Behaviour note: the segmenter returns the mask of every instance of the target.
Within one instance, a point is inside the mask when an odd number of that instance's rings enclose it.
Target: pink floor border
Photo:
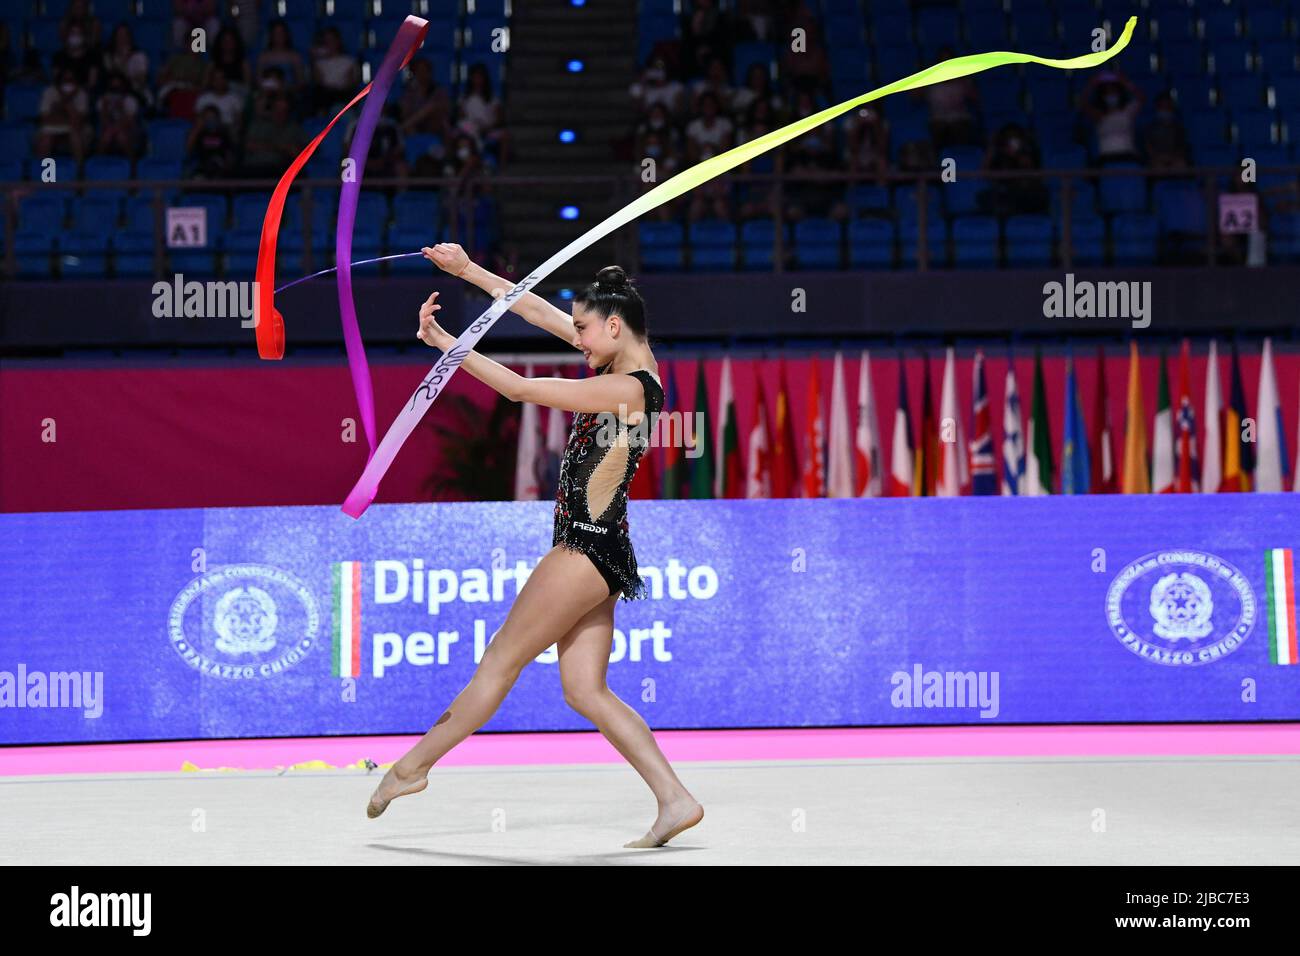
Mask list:
[[[656,739],[672,761],[793,760],[856,758],[1214,755],[1300,755],[1300,722],[1253,725],[1242,724],[785,729],[656,732]],[[178,771],[185,760],[202,768],[270,769],[317,760],[342,768],[365,758],[382,764],[396,759],[418,739],[418,735],[222,740],[0,747],[0,776]],[[440,766],[494,766],[620,762],[624,760],[600,734],[593,732],[509,734],[476,733],[440,760]]]

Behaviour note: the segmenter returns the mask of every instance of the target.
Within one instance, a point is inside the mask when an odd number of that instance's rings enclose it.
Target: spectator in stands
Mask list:
[[[734,140],[734,127],[732,121],[721,113],[720,104],[715,94],[706,90],[698,101],[699,115],[688,123],[685,130],[688,164],[692,165],[731,148]]]
[[[281,92],[269,100],[269,106],[259,113],[249,126],[242,169],[246,175],[256,178],[275,178],[282,174],[287,165],[299,154],[309,138],[301,126],[292,117],[288,99]]]
[[[432,62],[425,58],[417,58],[410,64],[411,76],[405,85],[400,101],[401,128],[404,134],[436,134],[446,139],[450,133],[451,105],[447,90],[437,85],[434,78]]]
[[[979,132],[974,111],[979,102],[978,89],[971,78],[967,76],[928,86],[913,92],[912,96],[923,100],[928,106],[931,138],[936,151],[953,146],[978,144]],[[939,49],[935,64],[954,57],[955,53],[950,46],[945,45]]]
[[[685,47],[687,68],[692,75],[703,75],[710,59],[715,56],[726,56],[730,46],[728,25],[725,15],[719,10],[717,0],[695,0],[687,17],[683,36]]]
[[[848,206],[843,200],[846,185],[844,181],[821,182],[786,177],[784,191],[788,218],[796,221],[809,217],[830,217],[842,220],[848,218]],[[785,170],[795,176],[811,173],[839,171],[839,166],[834,145],[834,127],[824,122],[781,148],[785,155]],[[795,96],[795,118],[804,118],[817,112],[817,105],[809,92],[803,91]]]
[[[737,121],[747,124],[752,104],[760,99],[767,101],[775,119],[784,113],[785,101],[772,87],[769,69],[765,64],[753,63],[747,72],[745,85],[734,91],[731,101],[732,112]]]
[[[179,118],[194,118],[194,104],[203,87],[207,66],[203,57],[190,49],[188,45],[177,49],[164,65],[158,76],[158,104],[169,116]]]
[[[712,92],[718,103],[720,112],[730,116],[733,112],[733,98],[735,91],[729,80],[727,69],[722,59],[714,56],[709,62],[705,76],[692,84],[692,112],[699,114],[698,101],[703,93]]]
[[[147,109],[154,105],[153,94],[149,80],[149,57],[136,47],[130,27],[123,21],[114,29],[109,43],[103,52],[101,66],[105,75],[117,73],[125,77],[131,90],[139,102]]]
[[[666,64],[662,57],[656,57],[649,62],[640,79],[633,83],[629,91],[637,104],[640,115],[645,116],[655,103],[663,103],[674,121],[679,120],[684,113],[686,104],[683,84],[669,77]]]
[[[735,21],[736,39],[741,42],[768,41],[773,35],[776,5],[775,0],[739,0]]]
[[[1186,130],[1179,116],[1174,99],[1169,92],[1163,92],[1155,99],[1155,117],[1144,132],[1144,144],[1148,165],[1153,169],[1169,170],[1184,169],[1189,165],[1189,144]]]
[[[334,113],[351,99],[359,85],[360,71],[356,58],[347,54],[344,50],[341,36],[337,28],[330,26],[319,34],[317,45],[312,50],[314,80],[316,84],[315,108],[319,112]]]
[[[253,88],[252,70],[246,55],[242,38],[236,30],[229,26],[223,26],[218,35],[210,71],[219,71],[225,74],[231,90],[240,96],[247,96]]]
[[[88,121],[89,101],[85,88],[77,82],[76,73],[69,67],[65,66],[57,70],[57,82],[45,88],[40,99],[37,136],[35,143],[36,155],[41,157],[70,152],[79,163],[85,156],[94,131]]]
[[[380,178],[404,178],[409,174],[405,156],[405,143],[398,120],[399,108],[397,103],[385,105],[376,123],[365,159],[364,175],[369,179]],[[343,151],[345,155],[349,154],[360,116],[359,112],[354,114],[345,133]]]
[[[642,158],[654,159],[653,178],[647,181],[655,185],[675,175],[681,168],[681,151],[679,138],[675,129],[669,128],[662,130],[647,130],[641,138],[638,151]]]
[[[72,71],[75,82],[85,90],[98,88],[100,71],[98,64],[99,56],[97,52],[90,44],[82,28],[75,25],[66,35],[63,48],[56,52],[52,58],[53,72],[57,75],[65,69]]]
[[[980,204],[985,213],[1001,217],[1024,214],[1042,214],[1048,211],[1049,195],[1045,183],[1040,177],[1027,176],[1022,178],[1001,178],[987,180],[988,185],[980,194]],[[1042,170],[1040,150],[1031,134],[1018,124],[1008,123],[998,130],[985,153],[984,170]]]
[[[128,81],[122,74],[115,72],[109,75],[107,90],[98,98],[97,107],[99,132],[96,153],[118,155],[133,159],[139,155],[143,132],[140,120],[140,104],[131,91]]]
[[[848,115],[844,125],[845,161],[850,172],[874,175],[879,185],[885,185],[885,176],[889,170],[889,128],[887,122],[877,107],[867,104]]]
[[[66,42],[72,32],[80,32],[87,47],[98,47],[101,42],[101,24],[98,18],[91,14],[87,0],[71,0],[60,22],[59,31],[60,39]]]
[[[647,157],[655,158],[657,167],[661,172],[664,167],[664,160],[659,156],[679,158],[682,154],[683,144],[681,134],[671,121],[667,111],[662,103],[656,103],[651,107],[649,115],[639,124],[635,136],[635,154],[638,160]],[[659,144],[661,154],[653,154],[648,151],[647,144],[652,138]],[[657,178],[662,179],[668,177],[662,174]]]
[[[231,89],[225,72],[218,69],[209,72],[208,87],[198,98],[195,104],[195,112],[201,115],[203,110],[210,105],[217,109],[225,126],[232,131],[243,129],[243,112],[246,98]]]
[[[263,76],[268,68],[274,67],[279,69],[284,79],[285,91],[293,104],[299,102],[308,78],[306,65],[302,56],[293,46],[291,33],[285,19],[278,18],[269,22],[266,47],[257,59],[257,76]]]
[[[190,49],[194,29],[203,29],[209,42],[216,35],[221,25],[217,17],[218,0],[173,0],[173,42],[176,47]]]
[[[477,138],[481,151],[493,157],[499,166],[508,159],[509,137],[503,125],[502,106],[500,100],[493,93],[491,77],[485,64],[475,63],[470,67],[467,77],[466,91],[457,104],[457,126]]]
[[[191,176],[203,179],[219,179],[233,177],[235,153],[233,135],[222,121],[220,113],[214,105],[203,107],[198,119],[189,132],[186,143],[186,156],[191,165]]]
[[[483,164],[475,137],[462,130],[455,130],[453,135],[450,147],[444,154],[441,176],[459,178],[461,187],[467,181],[476,177],[482,172]]]
[[[1144,96],[1141,90],[1117,70],[1102,70],[1093,75],[1079,98],[1085,114],[1094,125],[1096,134],[1096,160],[1099,165],[1118,162],[1130,163],[1139,161],[1136,138],[1136,118],[1141,109]]]

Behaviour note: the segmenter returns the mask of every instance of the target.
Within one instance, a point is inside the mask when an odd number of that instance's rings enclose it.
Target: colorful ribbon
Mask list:
[[[373,90],[377,94],[367,99],[355,132],[349,154],[353,174],[343,180],[337,213],[336,252],[339,303],[347,353],[363,427],[373,457],[376,446],[373,390],[352,296],[350,260],[353,230],[366,157],[385,99],[398,73],[408,64],[428,32],[428,21],[407,15],[371,83],[361,90],[302,151],[279,181],[273,193],[263,225],[256,268],[255,331],[260,358],[279,359],[284,355],[285,339],[283,315],[273,305],[274,278],[278,232],[290,184],[343,114]],[[270,316],[270,322],[261,322],[262,316]]]
[[[750,160],[862,104],[892,94],[948,81],[1003,65],[1034,63],[1058,69],[1087,69],[1099,66],[1123,50],[1129,43],[1138,18],[1130,16],[1120,37],[1109,49],[1061,61],[1022,53],[1000,51],[957,57],[801,119],[713,157],[683,171],[651,189],[564,247],[495,301],[457,339],[432,368],[390,426],[377,449],[373,449],[366,466],[341,508],[354,519],[361,516],[377,494],[378,486],[400,448],[477,343],[513,303],[544,278],[593,243],[641,215]],[[300,157],[276,190],[282,205],[282,192],[304,159]],[[270,312],[278,323],[279,349],[283,350],[283,326],[278,313]],[[336,247],[341,265],[344,261],[345,243],[341,237]],[[355,200],[346,220],[349,234],[355,213]],[[341,199],[339,222],[340,238],[345,224]],[[342,280],[345,269],[340,265],[340,303],[344,302]],[[262,353],[262,330],[259,324],[259,352]],[[368,369],[363,369],[364,382],[369,386]],[[270,281],[260,286],[267,291],[268,306]],[[354,365],[354,386],[360,380]],[[394,56],[391,48],[384,65]],[[382,67],[376,85],[384,78]],[[355,330],[355,314],[350,315]],[[274,225],[278,229],[278,210]]]

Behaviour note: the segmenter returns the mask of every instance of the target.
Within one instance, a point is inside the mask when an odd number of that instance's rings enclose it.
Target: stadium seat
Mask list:
[[[1051,265],[1054,257],[1054,230],[1052,221],[1048,216],[1034,215],[1016,215],[1008,218],[1005,225],[1006,259],[1009,267],[1046,267]]]
[[[896,229],[892,221],[884,218],[872,217],[852,220],[848,226],[849,263],[852,268],[876,269],[888,269],[894,267],[895,257]]]
[[[842,225],[836,220],[820,217],[809,217],[796,223],[793,230],[795,263],[799,269],[837,269],[842,265],[841,255]]]
[[[995,217],[982,215],[965,215],[954,218],[951,227],[954,266],[960,268],[994,268],[1000,263],[999,224]]]
[[[646,271],[661,271],[679,269],[683,266],[684,256],[683,244],[684,230],[681,222],[641,221],[638,225],[642,269]]]
[[[1112,222],[1113,265],[1152,264],[1157,256],[1158,222],[1154,215],[1140,212],[1127,212],[1115,215]]]

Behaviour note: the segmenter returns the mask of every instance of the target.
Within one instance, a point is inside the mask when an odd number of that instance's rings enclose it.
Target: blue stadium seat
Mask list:
[[[1254,68],[1254,55],[1251,42],[1247,40],[1216,40],[1209,47],[1210,58],[1215,74],[1229,74],[1249,71]]]
[[[1184,122],[1191,144],[1207,144],[1222,143],[1226,140],[1227,122],[1227,115],[1219,110],[1197,110],[1184,113]]]
[[[1098,216],[1075,217],[1071,223],[1069,234],[1072,253],[1072,264],[1083,265],[1098,265],[1105,261],[1106,221]]]
[[[1213,37],[1216,43],[1221,43],[1229,39],[1238,37],[1241,32],[1241,26],[1239,8],[1220,5],[1214,6],[1207,4],[1200,8],[1203,35],[1207,37]]]
[[[72,203],[72,228],[77,231],[92,232],[99,228],[108,229],[116,229],[121,212],[121,203],[119,199],[101,196],[91,196]]]
[[[1100,199],[1101,209],[1104,213],[1133,212],[1144,211],[1147,207],[1147,187],[1145,178],[1136,175],[1130,176],[1115,175],[1102,177],[1100,183]],[[1125,168],[1117,164],[1115,168]]]
[[[999,236],[999,223],[995,217],[982,215],[957,216],[952,222],[953,266],[960,268],[992,268],[998,266],[1000,259]]]
[[[1009,34],[1006,18],[1001,9],[973,15],[968,2],[965,22],[967,43],[970,48],[977,50],[993,50],[1006,48],[1009,41]]]
[[[979,195],[992,184],[992,180],[963,177],[959,174],[954,182],[944,184],[940,187],[949,215],[954,216],[968,215],[979,210]],[[965,168],[958,164],[958,170]]]
[[[0,156],[13,159],[21,164],[21,160],[29,156],[32,149],[32,133],[34,128],[29,122],[17,123],[9,123],[0,124]]]
[[[849,187],[846,194],[846,201],[851,215],[855,217],[865,212],[878,212],[888,210],[892,207],[888,187],[870,184],[854,184]]]
[[[36,85],[21,85],[15,84],[5,87],[5,117],[8,122],[19,122],[26,123],[36,120],[39,114],[39,108],[43,87]]]
[[[773,268],[773,252],[776,232],[774,219],[768,218],[759,218],[746,221],[740,226],[741,256],[743,268],[750,270],[768,270]],[[790,226],[786,223],[784,233],[784,248],[787,254],[790,247]]]
[[[47,193],[34,193],[25,197],[19,201],[17,225],[19,230],[34,233],[44,233],[53,236],[61,232],[66,218],[67,202],[67,194],[61,191],[57,192],[52,191]]]
[[[928,264],[930,268],[944,267],[948,264],[949,258],[947,245],[948,241],[947,225],[942,218],[935,218],[928,221],[926,233]],[[918,248],[920,236],[919,224],[915,219],[900,222],[899,231],[901,265],[906,268],[915,268],[918,262]]]
[[[439,193],[431,191],[409,192],[397,197],[394,202],[394,228],[400,231],[412,230],[421,231],[426,239],[413,248],[430,244],[429,237],[438,235],[441,230],[442,208],[442,198]]]
[[[887,269],[893,268],[895,258],[896,228],[891,220],[878,217],[869,217],[850,221],[847,231],[850,268]]]
[[[835,220],[821,217],[809,217],[796,223],[794,227],[794,250],[797,267],[803,269],[838,269],[841,265],[841,244],[843,229],[842,224]]]
[[[1283,39],[1269,38],[1259,43],[1259,59],[1262,70],[1271,77],[1275,78],[1293,74],[1296,69],[1297,46],[1294,39]]]
[[[1261,74],[1233,73],[1224,75],[1219,78],[1219,88],[1222,103],[1230,110],[1257,109],[1264,107],[1266,88]]]
[[[1148,264],[1154,262],[1157,254],[1158,222],[1154,215],[1140,212],[1128,212],[1115,215],[1112,222],[1113,264]]]
[[[271,193],[259,193],[239,193],[234,196],[232,207],[232,229],[236,231],[245,230],[260,231],[271,197]],[[298,217],[298,203],[291,211],[287,202],[281,222],[281,230],[297,228],[301,230],[301,221]],[[290,199],[297,198],[291,195]]]
[[[176,159],[147,158],[137,160],[135,174],[135,178],[143,180],[178,180],[183,178],[183,165],[181,161]]]
[[[1206,229],[1206,201],[1203,191],[1194,180],[1165,180],[1155,183],[1152,190],[1155,209],[1159,221],[1161,233],[1165,235],[1196,236],[1203,239]]]
[[[1204,51],[1201,42],[1196,39],[1181,38],[1172,40],[1163,40],[1160,45],[1160,61],[1164,72],[1174,74],[1193,75],[1204,71],[1206,67]]]
[[[1245,12],[1244,21],[1247,33],[1261,44],[1275,40],[1279,37],[1289,35],[1287,11],[1283,5],[1271,6],[1251,3]]]
[[[691,224],[688,229],[688,236],[691,246],[691,270],[696,271],[730,271],[735,268],[736,258],[736,226],[727,220],[701,220]]]
[[[1300,213],[1295,212],[1279,213],[1271,217],[1268,233],[1270,261],[1300,263]]]
[[[894,187],[894,206],[897,211],[900,223],[913,222],[919,220],[919,194],[918,187],[910,185]],[[927,183],[926,193],[927,217],[930,223],[942,217],[941,198],[941,188],[933,183]]]
[[[59,251],[61,276],[69,278],[99,278],[107,275],[108,254],[111,246],[111,229],[105,228],[75,230],[61,238]]]
[[[683,266],[684,255],[683,250],[684,230],[681,222],[669,221],[640,221],[638,225],[642,269],[646,271],[658,271],[679,269]]]
[[[112,245],[113,253],[113,272],[116,277],[145,277],[152,276],[154,271],[154,242],[152,231],[144,231],[133,229],[128,229],[114,237]]]
[[[58,236],[43,230],[19,229],[15,235],[14,246],[14,261],[19,277],[48,278],[54,274],[54,255],[57,250]]]
[[[0,159],[0,183],[13,183],[22,181],[23,177],[23,165],[21,161],[17,159]]]
[[[1015,215],[1008,218],[1005,225],[1006,256],[1008,266],[1025,268],[1051,266],[1054,255],[1054,229],[1052,220],[1048,216],[1034,215]]]
[[[1235,112],[1232,117],[1233,139],[1241,148],[1249,150],[1271,145],[1279,141],[1276,130],[1277,126],[1277,119],[1272,111],[1267,109],[1244,109]]]
[[[167,160],[183,160],[185,156],[185,145],[190,127],[188,121],[177,119],[158,119],[149,121],[146,125],[149,155],[153,158]]]

